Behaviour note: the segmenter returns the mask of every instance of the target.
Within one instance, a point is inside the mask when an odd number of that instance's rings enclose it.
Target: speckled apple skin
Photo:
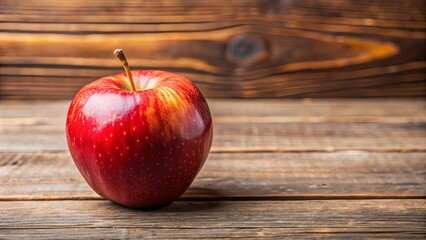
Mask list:
[[[137,89],[145,88],[145,90],[129,91],[130,85],[125,73],[108,76],[97,80],[85,86],[76,94],[69,108],[66,124],[66,136],[69,149],[73,159],[80,172],[92,189],[102,197],[128,207],[141,208],[164,206],[178,199],[189,187],[202,167],[209,153],[212,141],[213,131],[211,116],[206,100],[201,93],[191,81],[182,76],[168,72],[147,70],[148,71],[131,71]]]

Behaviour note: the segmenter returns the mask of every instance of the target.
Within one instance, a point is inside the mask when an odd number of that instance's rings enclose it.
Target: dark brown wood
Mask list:
[[[426,197],[426,153],[370,153],[362,151],[346,151],[330,153],[211,153],[204,167],[191,187],[181,199],[281,199],[334,199],[385,198],[417,198]],[[2,153],[0,160],[0,181],[3,185],[0,189],[0,200],[28,200],[101,199],[98,195],[91,190],[79,173],[68,152],[44,152],[42,153]]]
[[[282,238],[286,236],[299,239],[314,238],[347,238],[351,239],[368,238],[423,239],[425,232],[425,219],[426,209],[425,200],[361,200],[355,201],[335,200],[333,201],[186,201],[177,202],[167,207],[154,211],[139,211],[118,206],[108,201],[14,201],[0,202],[0,238],[21,238],[53,239],[84,238],[107,239],[148,238],[196,238],[262,238],[271,237]]]
[[[163,69],[183,74],[195,82],[205,95],[212,97],[333,97],[390,96],[425,96],[425,7],[424,1],[413,0],[379,1],[253,1],[249,0],[229,1],[133,1],[125,4],[117,0],[95,2],[77,1],[66,2],[25,0],[20,1],[0,0],[0,29],[1,99],[69,99],[83,85],[100,77],[122,71],[111,51],[119,46],[125,49],[133,69]]]

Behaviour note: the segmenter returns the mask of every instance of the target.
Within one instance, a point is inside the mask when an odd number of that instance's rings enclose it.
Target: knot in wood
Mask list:
[[[257,60],[259,56],[264,54],[266,50],[265,47],[265,43],[263,39],[255,35],[243,34],[244,35],[239,35],[231,39],[227,47],[227,55],[230,60],[236,62],[242,63],[253,62],[253,60]]]

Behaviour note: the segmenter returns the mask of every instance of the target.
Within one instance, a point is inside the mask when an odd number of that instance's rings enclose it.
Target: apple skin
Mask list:
[[[93,190],[104,198],[125,206],[135,208],[149,208],[167,205],[179,198],[189,187],[202,167],[209,153],[213,135],[213,127],[210,112],[205,98],[191,81],[182,76],[164,71],[148,70],[144,71],[131,71],[137,91],[131,91],[130,83],[125,73],[104,77],[86,85],[78,92],[72,101],[68,112],[66,124],[66,138],[71,155],[81,174]]]

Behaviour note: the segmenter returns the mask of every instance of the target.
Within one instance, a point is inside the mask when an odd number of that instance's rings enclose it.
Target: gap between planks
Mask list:
[[[426,196],[391,196],[371,195],[365,196],[359,195],[333,196],[313,195],[311,196],[272,196],[266,197],[262,196],[236,197],[183,197],[176,200],[177,201],[303,201],[326,200],[392,200],[405,200],[426,199]],[[71,201],[110,201],[99,197],[78,196],[68,197],[51,197],[53,196],[45,197],[17,196],[15,197],[1,197],[0,202],[15,201]]]

